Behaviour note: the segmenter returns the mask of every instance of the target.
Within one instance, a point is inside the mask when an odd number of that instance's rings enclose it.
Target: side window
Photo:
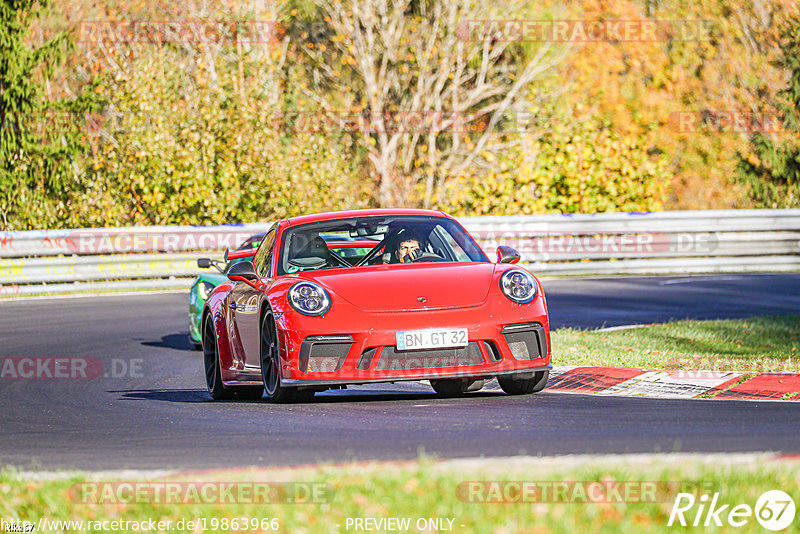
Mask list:
[[[444,228],[440,225],[437,225],[432,235],[437,237],[441,241],[442,247],[442,251],[436,251],[437,254],[444,257],[450,257],[452,261],[467,262],[471,261],[469,256],[455,240],[451,234]]]
[[[277,232],[274,228],[267,234],[254,259],[254,266],[259,275],[267,278]]]

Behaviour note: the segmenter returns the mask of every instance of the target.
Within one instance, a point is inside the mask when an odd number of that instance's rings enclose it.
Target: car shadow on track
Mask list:
[[[142,345],[150,347],[167,348],[186,351],[195,351],[194,346],[190,343],[187,332],[182,333],[171,334],[163,336],[159,341],[149,340],[140,340]]]
[[[382,390],[336,390],[317,394],[311,400],[295,404],[300,405],[354,403],[399,401],[433,401],[464,400],[505,396],[502,392],[494,391],[484,391],[471,393],[459,398],[443,398],[438,396],[433,392],[417,391],[398,391],[381,389]],[[138,390],[123,390],[109,391],[109,393],[120,393],[122,400],[151,400],[182,403],[204,403],[208,402],[242,404],[270,404],[265,399],[257,400],[245,400],[235,399],[223,401],[213,401],[205,389],[140,389]]]
[[[184,403],[194,403],[211,402],[212,400],[206,389],[141,389],[139,390],[117,390],[109,391],[109,393],[121,393],[121,400],[153,400]]]
[[[418,392],[388,391],[372,391],[368,392],[364,391],[360,392],[352,391],[336,391],[318,394],[310,401],[304,404],[324,404],[347,403],[377,402],[396,401],[425,400],[437,402],[446,401],[462,401],[472,399],[497,397],[506,395],[501,392],[490,392],[492,391],[470,393],[462,397],[448,398],[439,397],[436,393]]]

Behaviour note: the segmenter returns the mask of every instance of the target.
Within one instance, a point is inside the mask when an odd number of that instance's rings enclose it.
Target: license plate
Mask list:
[[[398,350],[414,350],[444,348],[465,347],[468,345],[468,332],[466,328],[451,328],[447,329],[435,329],[412,331],[396,332],[396,344]]]

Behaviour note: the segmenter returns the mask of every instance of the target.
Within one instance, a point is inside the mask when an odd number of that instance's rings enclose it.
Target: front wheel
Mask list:
[[[278,340],[277,329],[273,316],[268,312],[262,320],[261,331],[260,356],[262,380],[267,399],[274,403],[289,403],[308,400],[315,395],[313,391],[298,392],[295,388],[289,388],[282,385],[280,362],[280,349]]]
[[[497,377],[499,385],[504,392],[510,395],[518,395],[535,393],[544,389],[547,383],[549,376],[549,370],[534,373],[532,377],[528,378],[521,378],[517,375],[506,375]]]

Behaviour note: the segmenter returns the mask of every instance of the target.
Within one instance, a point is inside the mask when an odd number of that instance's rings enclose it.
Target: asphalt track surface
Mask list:
[[[201,355],[187,343],[187,298],[185,294],[140,294],[123,296],[0,301],[0,357],[95,357],[125,376],[81,380],[59,379],[0,379],[0,463],[31,469],[207,468],[253,465],[296,465],[326,461],[415,459],[421,451],[441,457],[458,457],[590,453],[781,451],[800,454],[800,403],[619,398],[549,392],[516,398],[489,391],[461,399],[437,399],[424,384],[373,385],[319,394],[313,403],[300,405],[271,405],[265,402],[212,402],[205,389]],[[553,327],[574,326],[589,328],[690,317],[711,318],[800,313],[800,274],[681,277],[634,277],[544,280]]]

